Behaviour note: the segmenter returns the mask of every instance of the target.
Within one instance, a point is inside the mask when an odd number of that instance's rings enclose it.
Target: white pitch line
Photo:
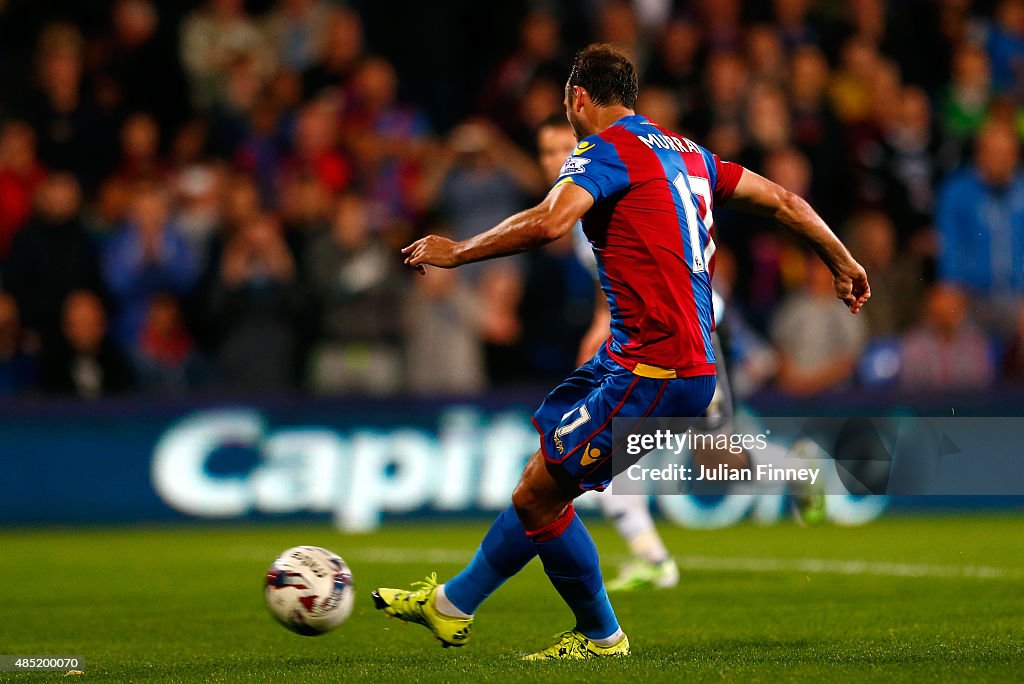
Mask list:
[[[912,577],[991,579],[1024,579],[1024,570],[986,566],[968,566],[808,558],[781,558],[725,557],[687,555],[675,557],[681,569],[690,570],[712,570],[746,572],[769,572]],[[452,549],[425,549],[368,547],[349,550],[345,556],[351,560],[385,564],[425,563],[458,564],[468,562],[473,551]],[[619,562],[625,560],[624,555],[603,555],[604,560]]]
[[[1024,579],[1024,569],[968,565],[922,564],[876,561],[810,558],[734,557],[686,555],[674,557],[682,570],[711,570],[733,572],[831,574],[857,576],[955,578],[1010,580]],[[474,555],[472,550],[438,548],[422,549],[403,547],[354,547],[345,551],[343,555],[348,561],[384,564],[441,564],[458,565],[466,563]],[[272,558],[273,551],[251,547],[236,549],[232,556],[249,560]],[[628,559],[622,554],[605,554],[601,559],[613,563],[620,563]]]
[[[902,577],[964,578],[985,579],[1024,579],[1024,570],[982,566],[968,566],[900,563],[894,562],[801,558],[759,558],[683,556],[676,559],[681,568],[692,570],[711,570],[761,572],[781,572]]]

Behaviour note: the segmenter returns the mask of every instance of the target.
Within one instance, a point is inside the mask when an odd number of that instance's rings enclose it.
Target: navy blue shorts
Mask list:
[[[562,470],[569,479],[577,481],[582,490],[602,490],[608,486],[614,474],[612,464],[612,418],[675,417],[697,417],[704,413],[715,391],[716,379],[714,375],[666,379],[646,377],[634,373],[615,362],[603,346],[598,353],[550,393],[533,416],[533,424],[540,434],[542,452],[547,462]],[[632,463],[619,463],[620,457],[615,464],[620,470]]]

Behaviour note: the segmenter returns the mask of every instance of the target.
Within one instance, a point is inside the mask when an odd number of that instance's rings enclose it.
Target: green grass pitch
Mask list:
[[[441,649],[425,629],[387,619],[373,609],[368,592],[377,585],[403,586],[435,569],[443,580],[462,567],[487,525],[486,521],[392,525],[373,535],[341,535],[325,525],[36,530],[0,531],[0,653],[22,655],[81,655],[87,659],[85,681],[437,681],[782,681],[1024,681],[1024,518],[1019,515],[890,517],[861,528],[744,525],[714,532],[664,527],[666,539],[684,569],[678,589],[616,597],[615,608],[634,645],[631,658],[607,661],[523,663],[516,656],[545,645],[552,634],[571,625],[571,615],[546,580],[537,561],[496,593],[479,611],[473,640],[463,649]],[[314,638],[295,636],[272,622],[262,604],[262,573],[279,551],[297,544],[323,545],[343,555],[352,567],[359,599],[353,617],[336,632]],[[625,549],[611,528],[587,515],[609,574]],[[0,674],[0,681],[54,681],[64,674]]]

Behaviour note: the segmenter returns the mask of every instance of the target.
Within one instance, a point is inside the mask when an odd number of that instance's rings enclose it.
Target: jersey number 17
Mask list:
[[[707,265],[716,250],[714,241],[711,236],[713,221],[711,210],[711,201],[712,197],[709,179],[698,176],[687,176],[680,172],[672,182],[680,197],[685,211],[688,235],[692,259],[689,265],[693,273],[706,273]],[[708,233],[707,246],[702,249],[700,242],[700,229],[701,221]],[[695,195],[703,199],[704,209],[698,222],[699,204]]]

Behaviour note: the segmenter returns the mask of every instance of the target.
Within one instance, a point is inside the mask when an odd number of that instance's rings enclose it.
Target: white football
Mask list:
[[[325,548],[313,546],[299,546],[284,551],[273,563],[267,572],[265,586],[265,600],[270,613],[285,627],[301,635],[312,636],[323,634],[340,626],[351,614],[354,602],[354,590],[351,571],[341,557]]]

